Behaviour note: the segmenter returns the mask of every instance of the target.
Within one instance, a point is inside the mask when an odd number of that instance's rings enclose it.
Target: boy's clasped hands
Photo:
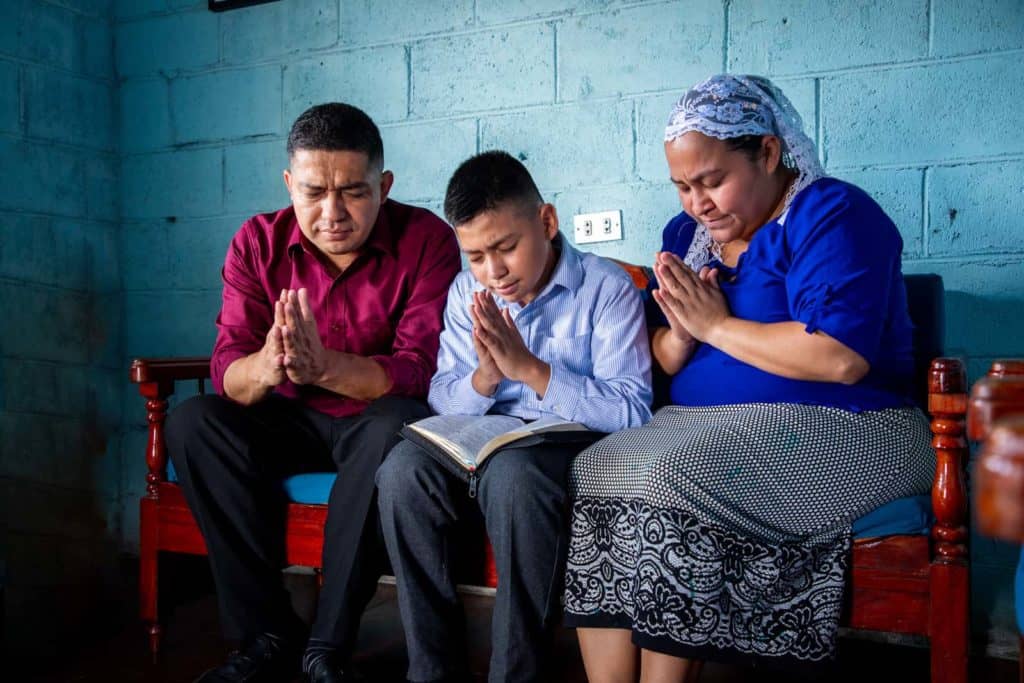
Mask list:
[[[550,366],[535,356],[527,347],[507,308],[500,310],[489,291],[478,291],[473,293],[473,300],[470,306],[470,313],[473,323],[473,342],[479,363],[472,380],[474,388],[482,395],[492,396],[503,379],[523,382],[533,388],[539,397],[544,397],[550,377]]]

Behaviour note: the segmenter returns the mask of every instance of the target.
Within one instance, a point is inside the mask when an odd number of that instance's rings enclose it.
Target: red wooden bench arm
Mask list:
[[[134,359],[130,367],[130,380],[139,385],[139,392],[146,400],[148,428],[148,439],[146,452],[147,472],[147,497],[156,500],[159,496],[159,485],[166,480],[166,469],[167,457],[164,436],[164,428],[169,396],[173,394],[176,380],[197,380],[202,393],[204,380],[210,377],[209,358],[199,357]]]

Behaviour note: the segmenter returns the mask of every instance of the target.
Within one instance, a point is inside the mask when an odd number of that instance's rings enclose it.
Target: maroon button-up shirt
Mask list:
[[[216,390],[223,395],[223,376],[231,363],[262,348],[273,322],[273,305],[283,289],[306,288],[324,347],[371,358],[380,364],[393,382],[390,394],[425,398],[435,367],[447,291],[461,264],[452,229],[431,212],[387,199],[359,258],[337,277],[333,279],[315,255],[315,248],[302,234],[292,207],[247,219],[230,244],[222,273],[224,283],[222,308],[217,319],[218,333],[211,361],[211,375]],[[315,386],[294,384],[287,381],[275,391],[334,417],[360,414],[368,402],[343,396]]]

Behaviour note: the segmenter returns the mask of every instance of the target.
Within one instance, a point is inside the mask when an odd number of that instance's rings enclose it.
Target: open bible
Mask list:
[[[563,435],[567,441],[575,442],[593,439],[601,435],[587,429],[584,425],[552,417],[546,417],[530,422],[512,416],[498,415],[471,416],[461,415],[441,415],[427,418],[405,426],[401,432],[404,437],[433,452],[440,452],[447,456],[467,473],[472,474],[496,451],[509,444],[532,445],[550,440],[561,440],[554,435]]]

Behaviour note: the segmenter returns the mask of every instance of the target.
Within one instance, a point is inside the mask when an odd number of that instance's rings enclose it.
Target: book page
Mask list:
[[[531,435],[560,431],[588,431],[584,425],[554,417],[544,417],[529,423],[523,423],[518,427],[497,435],[492,438],[478,450],[476,461],[478,465],[492,453],[504,446]]]
[[[517,417],[498,415],[472,416],[457,415],[441,415],[421,420],[408,426],[439,446],[467,469],[474,470],[479,463],[477,456],[494,437],[524,426],[524,422]],[[522,438],[524,434],[514,438]]]

